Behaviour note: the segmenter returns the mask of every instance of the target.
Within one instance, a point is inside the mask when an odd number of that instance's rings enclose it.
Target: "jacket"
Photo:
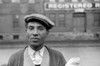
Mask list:
[[[65,66],[66,62],[66,61],[63,55],[58,51],[50,48],[46,46],[45,46],[47,49],[49,53],[50,61],[50,62],[49,66]],[[27,47],[25,47],[25,48],[17,52],[11,56],[8,62],[7,66],[23,66],[24,56],[24,52]]]

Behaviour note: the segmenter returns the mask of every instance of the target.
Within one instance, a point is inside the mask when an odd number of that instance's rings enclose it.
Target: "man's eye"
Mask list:
[[[40,30],[46,30],[44,29],[46,28],[42,27],[37,28]]]
[[[29,27],[29,30],[33,30],[34,28],[33,27]]]

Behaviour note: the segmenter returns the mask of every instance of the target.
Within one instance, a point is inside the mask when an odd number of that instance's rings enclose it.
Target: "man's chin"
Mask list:
[[[30,42],[30,45],[37,46],[39,45],[39,42]]]

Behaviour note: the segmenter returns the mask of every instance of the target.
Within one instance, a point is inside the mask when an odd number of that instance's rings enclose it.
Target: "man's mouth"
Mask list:
[[[34,41],[31,42],[38,43],[38,41],[36,41],[34,40]]]
[[[39,38],[31,38],[32,41],[38,42],[39,40]]]

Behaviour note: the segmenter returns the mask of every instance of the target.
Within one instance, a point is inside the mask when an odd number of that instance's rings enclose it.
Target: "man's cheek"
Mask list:
[[[30,38],[31,35],[29,33],[26,35],[28,39],[29,38]]]
[[[43,40],[45,40],[47,36],[48,35],[44,33],[42,37]]]

